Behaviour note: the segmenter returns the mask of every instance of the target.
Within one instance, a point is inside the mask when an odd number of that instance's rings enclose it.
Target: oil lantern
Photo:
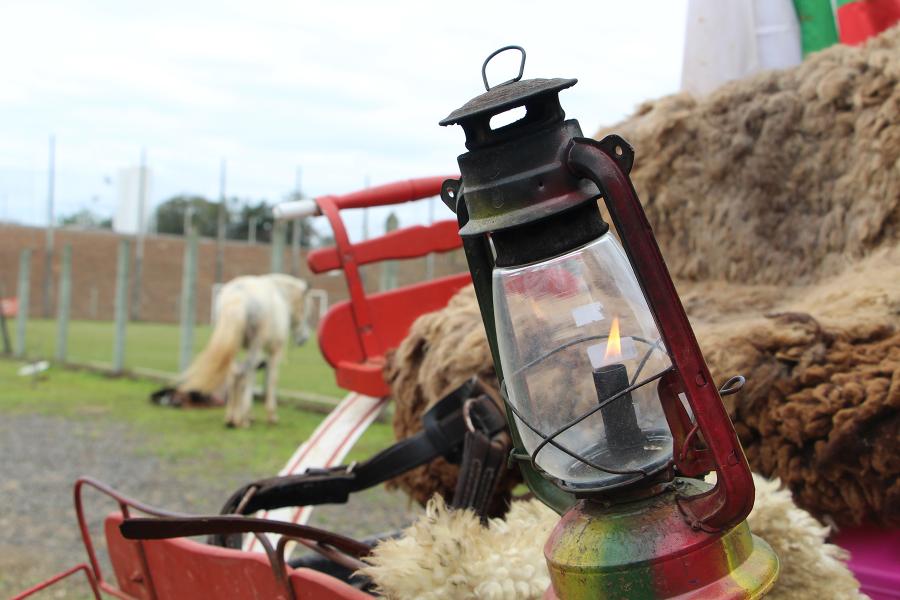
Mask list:
[[[769,546],[750,532],[745,520],[753,504],[754,490],[750,469],[719,395],[738,390],[743,378],[733,378],[720,393],[715,386],[628,174],[634,159],[633,149],[614,134],[598,141],[583,137],[577,120],[566,120],[558,94],[578,82],[574,79],[521,79],[526,53],[520,46],[507,46],[490,55],[481,68],[486,91],[453,112],[439,124],[462,126],[468,151],[458,157],[461,179],[445,181],[441,197],[455,212],[501,386],[515,448],[512,458],[519,460],[527,483],[538,497],[563,515],[544,548],[552,583],[547,598],[755,598],[766,594],[776,579],[779,561]],[[507,49],[522,53],[518,77],[491,87],[486,70],[490,59]],[[510,124],[493,126],[493,117],[524,106],[524,115]],[[618,235],[613,233],[599,210],[601,198]],[[714,471],[715,484],[704,483],[704,477]]]

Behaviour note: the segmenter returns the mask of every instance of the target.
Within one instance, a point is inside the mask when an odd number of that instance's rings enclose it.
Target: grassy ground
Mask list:
[[[153,323],[129,323],[127,327],[126,353],[125,358],[126,367],[138,367],[173,373],[178,371],[180,331],[178,325]],[[323,359],[313,336],[304,346],[290,346],[280,372],[279,389],[300,390],[341,398],[345,393],[334,383],[333,370]],[[69,359],[74,362],[90,362],[110,364],[112,360],[114,327],[112,322],[92,321],[74,321],[70,323],[68,349]],[[28,323],[26,338],[29,357],[51,357],[55,355],[56,325],[55,320],[31,319]],[[211,326],[200,325],[195,328],[194,341],[195,354],[203,348],[211,333]]]
[[[148,401],[148,395],[158,386],[148,382],[111,378],[95,374],[52,368],[39,380],[17,376],[16,371],[20,363],[0,359],[0,414],[43,414],[75,419],[124,421],[153,440],[152,445],[137,450],[156,454],[162,458],[195,470],[202,475],[211,464],[215,463],[215,472],[229,471],[277,473],[298,445],[310,435],[323,416],[286,406],[279,407],[280,422],[274,426],[266,425],[263,407],[257,402],[253,410],[254,426],[247,429],[226,431],[223,425],[223,409],[182,410],[156,407]],[[393,436],[389,425],[374,422],[350,454],[349,460],[363,459],[392,442]]]

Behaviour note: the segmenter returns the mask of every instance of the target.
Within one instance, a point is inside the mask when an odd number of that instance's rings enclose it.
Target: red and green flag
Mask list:
[[[839,42],[851,45],[856,45],[892,26],[900,20],[900,0],[793,0],[801,31],[801,42],[804,55],[817,51]]]

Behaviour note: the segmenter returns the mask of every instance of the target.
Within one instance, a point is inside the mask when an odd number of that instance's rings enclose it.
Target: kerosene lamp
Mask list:
[[[615,134],[598,141],[583,137],[577,120],[565,120],[558,93],[576,84],[576,79],[521,79],[526,53],[520,46],[508,46],[490,55],[481,68],[486,91],[453,112],[439,124],[463,126],[468,151],[457,158],[462,179],[445,181],[441,197],[455,212],[506,405],[517,458],[529,486],[539,498],[563,515],[544,548],[552,583],[547,598],[757,598],[768,592],[777,577],[778,560],[768,545],[750,532],[745,520],[755,500],[751,472],[628,175],[634,159],[633,149]],[[506,49],[522,52],[518,77],[490,87],[486,70],[490,59]],[[493,127],[491,118],[522,106],[525,114],[514,123]],[[611,232],[598,207],[602,198],[618,236]],[[737,391],[742,378],[732,378],[721,393]],[[715,471],[714,485],[702,480]]]

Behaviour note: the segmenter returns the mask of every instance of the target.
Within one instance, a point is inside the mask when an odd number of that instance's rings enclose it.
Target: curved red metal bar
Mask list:
[[[654,317],[675,369],[664,376],[659,388],[666,417],[675,438],[676,462],[682,474],[693,475],[714,468],[718,474],[716,485],[709,492],[679,499],[679,506],[693,526],[709,530],[724,530],[735,526],[747,517],[754,503],[754,486],[748,463],[710,373],[640,202],[629,179],[615,159],[596,140],[575,137],[568,150],[568,164],[575,174],[593,181],[599,188]],[[678,398],[682,392],[686,396],[703,439],[699,437]]]
[[[389,390],[381,374],[385,352],[400,343],[416,316],[443,307],[452,295],[472,279],[465,273],[374,294],[366,294],[360,271],[362,265],[388,260],[418,258],[433,252],[447,252],[461,247],[456,220],[440,221],[428,226],[416,226],[400,229],[380,237],[354,244],[350,240],[340,214],[340,210],[398,204],[439,195],[445,176],[408,180],[375,187],[341,196],[323,196],[315,200],[320,213],[328,219],[333,232],[335,246],[310,252],[307,261],[312,272],[321,273],[339,269],[343,270],[350,297],[349,302],[335,304],[319,325],[319,340],[322,353],[335,370],[338,385],[346,389],[377,397],[386,395]]]

